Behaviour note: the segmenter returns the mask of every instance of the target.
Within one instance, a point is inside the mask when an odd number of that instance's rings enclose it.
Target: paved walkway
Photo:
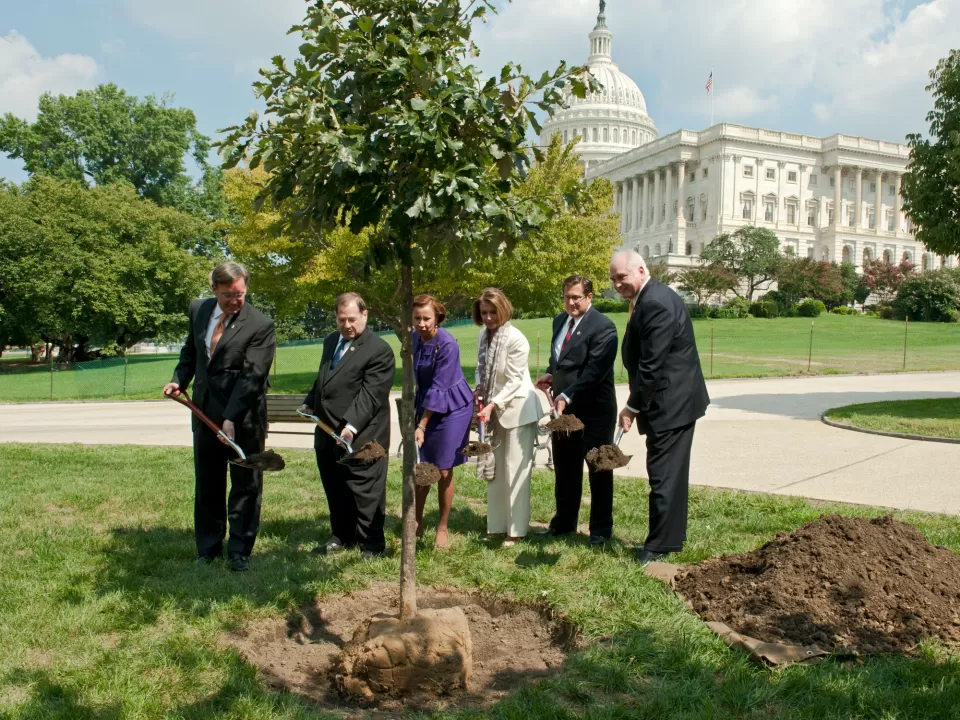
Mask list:
[[[960,445],[913,441],[875,436],[828,427],[819,421],[820,413],[830,408],[855,403],[927,397],[947,397],[960,395],[960,372],[744,380],[723,380],[708,382],[712,403],[705,419],[697,425],[691,481],[696,484],[897,508],[960,514]],[[189,414],[177,403],[162,400],[154,402],[94,403],[0,404],[0,440],[7,442],[72,442],[95,444],[189,445],[191,441]],[[619,472],[626,476],[644,475],[645,455],[642,438],[633,432],[620,443],[623,450],[634,457],[629,467]],[[269,446],[312,448],[312,436],[276,433],[281,430],[303,431],[303,425],[274,425]],[[396,450],[398,431],[394,424],[392,452]],[[627,390],[622,387],[617,390],[623,403]],[[547,454],[541,453],[537,460],[543,464]]]

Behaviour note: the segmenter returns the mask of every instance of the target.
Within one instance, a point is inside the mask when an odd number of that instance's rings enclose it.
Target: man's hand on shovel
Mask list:
[[[236,440],[235,425],[233,421],[224,419],[221,429],[224,435],[230,440],[235,442]],[[230,445],[223,438],[218,436],[221,442],[226,445]]]
[[[164,386],[163,391],[163,396],[169,397],[174,395],[178,395],[180,391],[179,384],[175,382],[171,382]]]
[[[618,424],[626,433],[630,430],[636,417],[636,413],[626,407],[620,411],[618,418]]]

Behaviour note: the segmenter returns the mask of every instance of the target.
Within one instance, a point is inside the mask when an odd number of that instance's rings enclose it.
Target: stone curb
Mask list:
[[[960,444],[960,438],[952,438],[911,434],[890,432],[868,429],[858,426],[829,419],[826,414],[822,414],[821,417],[822,422],[829,426],[845,430],[849,430],[868,434],[909,440],[929,442],[936,442],[952,444]]]

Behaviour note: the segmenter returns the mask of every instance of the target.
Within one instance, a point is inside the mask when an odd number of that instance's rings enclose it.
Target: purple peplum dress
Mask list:
[[[428,342],[422,342],[418,334],[414,333],[414,362],[416,377],[416,421],[420,421],[425,409],[433,412],[426,429],[424,443],[420,450],[421,461],[431,463],[443,471],[466,463],[467,458],[458,452],[467,445],[473,412],[473,394],[461,369],[459,348],[454,337],[443,328],[439,328],[434,338]]]

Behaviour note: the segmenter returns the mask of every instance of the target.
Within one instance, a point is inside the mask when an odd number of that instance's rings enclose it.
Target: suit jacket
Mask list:
[[[680,297],[666,285],[651,278],[638,296],[623,339],[622,358],[629,375],[630,393],[627,405],[637,411],[641,432],[650,429],[657,433],[691,424],[704,415],[710,400],[702,373],[691,320],[688,312]]]
[[[512,325],[507,329],[508,335],[493,372],[491,385],[494,390],[494,397],[485,400],[486,405],[492,403],[496,406],[496,419],[500,426],[507,430],[538,421],[549,412],[549,403],[544,393],[535,388],[530,377],[529,361],[529,344],[522,332]],[[486,352],[487,342],[487,331],[483,328],[478,339],[478,353]]]
[[[359,447],[368,442],[375,441],[385,448],[389,448],[390,432],[389,394],[395,378],[395,360],[393,351],[387,342],[368,329],[354,339],[331,374],[330,367],[340,336],[339,332],[330,333],[325,340],[318,376],[304,403],[323,421],[339,433],[348,423],[358,430],[353,445]],[[317,429],[317,442],[325,442],[329,437]]]
[[[566,312],[558,315],[554,318],[551,345],[551,355],[547,371],[552,377],[552,386],[555,399],[563,392],[570,401],[565,412],[574,415],[582,421],[608,419],[613,423],[617,412],[614,370],[617,354],[617,334],[615,323],[593,307],[583,316],[570,340],[558,357],[554,350],[555,342],[559,334],[565,335],[570,318]]]
[[[218,426],[225,420],[231,420],[242,433],[265,437],[267,426],[266,401],[269,372],[274,359],[276,344],[273,321],[247,302],[225,329],[212,355],[208,361],[205,340],[210,319],[217,302],[214,298],[193,301],[189,306],[190,330],[172,379],[185,389],[193,381],[193,401]],[[194,416],[192,428],[196,431],[200,426],[200,421]]]

